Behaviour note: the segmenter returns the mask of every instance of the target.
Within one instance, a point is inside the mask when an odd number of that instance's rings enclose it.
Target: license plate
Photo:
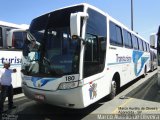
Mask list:
[[[44,101],[45,97],[44,95],[36,94],[35,97],[35,99],[39,100]]]

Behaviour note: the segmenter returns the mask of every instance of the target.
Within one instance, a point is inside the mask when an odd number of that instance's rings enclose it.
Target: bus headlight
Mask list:
[[[73,82],[64,82],[59,85],[58,89],[60,90],[71,89],[77,87],[79,82],[77,81]]]

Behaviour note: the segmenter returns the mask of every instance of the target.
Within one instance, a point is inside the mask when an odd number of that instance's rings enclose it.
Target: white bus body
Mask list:
[[[11,69],[15,68],[16,70],[17,68],[17,72],[12,74],[12,82],[13,88],[16,88],[21,87],[21,74],[20,69],[21,71],[21,66],[22,48],[22,43],[23,45],[25,35],[23,35],[24,31],[27,29],[27,25],[18,25],[11,23],[0,21],[0,54],[0,68],[3,68],[3,61],[5,60],[9,60],[11,64]]]
[[[93,6],[86,4],[81,4],[60,9],[43,15],[34,19],[31,24],[29,31],[34,37],[38,44],[37,44],[30,39],[28,44],[26,42],[26,47],[23,51],[22,68],[22,80],[23,78],[22,86],[24,94],[31,99],[44,102],[55,105],[72,108],[84,108],[104,97],[107,95],[112,99],[120,87],[128,83],[138,77],[147,73],[150,69],[150,62],[149,43],[135,33],[130,30],[122,24],[111,17],[107,14]],[[27,48],[29,44],[33,48]],[[35,43],[37,47],[34,47]]]
[[[159,87],[160,87],[160,27],[159,25],[157,36],[157,50],[158,64],[158,81],[157,79]]]

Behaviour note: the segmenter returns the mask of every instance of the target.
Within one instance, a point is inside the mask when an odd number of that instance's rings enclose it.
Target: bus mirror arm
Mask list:
[[[86,45],[87,42],[82,38],[80,37],[78,38],[81,40],[83,45]]]

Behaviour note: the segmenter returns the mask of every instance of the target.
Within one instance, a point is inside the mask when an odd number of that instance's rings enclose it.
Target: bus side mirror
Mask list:
[[[82,22],[86,22],[87,18],[88,18],[88,14],[84,12],[79,12],[75,13],[71,13],[70,18],[70,27],[71,35],[72,39],[76,39],[80,37],[80,33],[81,29],[80,31],[82,25],[80,24],[82,23],[81,18],[85,18],[83,19],[84,21]]]
[[[150,46],[153,48],[157,47],[155,46],[156,40],[156,34],[152,34],[154,35],[150,35]]]

